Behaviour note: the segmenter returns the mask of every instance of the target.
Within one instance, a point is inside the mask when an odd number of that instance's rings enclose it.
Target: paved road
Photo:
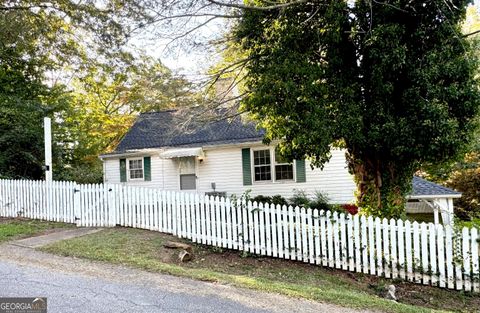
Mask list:
[[[29,297],[46,296],[48,300],[49,312],[78,313],[83,312],[87,313],[96,312],[240,312],[268,312],[265,310],[249,307],[240,303],[213,295],[203,296],[185,293],[168,291],[168,288],[158,288],[154,286],[146,286],[137,284],[113,282],[105,279],[58,273],[42,269],[26,267],[0,262],[0,295],[14,297],[22,296]]]
[[[13,242],[9,244],[0,245],[0,297],[11,296],[48,297],[48,313],[140,312],[286,312],[316,313],[321,312],[337,313],[344,312],[349,313],[358,311],[333,305],[286,297],[281,295],[260,292],[226,285],[204,282],[144,271],[128,267],[52,255],[32,249],[29,245],[35,246],[39,239],[31,241]]]

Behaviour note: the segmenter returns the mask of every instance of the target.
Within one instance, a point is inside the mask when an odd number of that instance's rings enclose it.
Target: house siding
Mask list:
[[[355,186],[352,176],[347,172],[344,150],[332,149],[332,157],[322,170],[316,168],[312,170],[307,159],[305,163],[305,170],[306,182],[264,182],[258,183],[254,182],[250,185],[244,186],[243,181],[242,147],[204,147],[205,155],[201,163],[198,159],[196,163],[197,185],[197,192],[202,193],[212,191],[211,184],[216,183],[216,191],[239,195],[248,190],[252,196],[261,195],[271,196],[278,194],[288,198],[292,196],[295,189],[305,191],[309,196],[313,196],[316,191],[320,191],[328,197],[332,203],[347,203],[353,201]],[[174,159],[162,159],[155,155],[151,155],[151,181],[140,181],[128,182],[124,184],[132,185],[154,187],[170,190],[180,190],[178,164]],[[120,183],[120,167],[119,159],[105,159],[105,183]],[[253,148],[262,146],[259,144],[250,146]]]

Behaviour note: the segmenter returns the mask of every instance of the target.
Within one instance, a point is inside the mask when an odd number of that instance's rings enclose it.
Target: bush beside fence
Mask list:
[[[458,229],[446,226],[397,220],[391,220],[287,206],[274,205],[224,198],[204,196],[192,193],[172,192],[151,188],[106,184],[81,185],[71,182],[53,182],[17,180],[0,180],[0,217],[23,217],[70,223],[90,227],[112,227],[118,225],[164,232],[202,244],[244,251],[254,254],[301,261],[328,267],[391,278],[398,278],[417,283],[468,291],[480,292],[479,249],[479,237],[477,228]]]

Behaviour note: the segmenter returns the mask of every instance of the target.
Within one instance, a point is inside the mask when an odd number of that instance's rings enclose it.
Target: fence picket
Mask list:
[[[437,235],[438,257],[438,262],[439,282],[439,286],[443,288],[444,287],[446,286],[445,263],[445,259],[444,238],[444,233],[443,226],[438,224],[437,229]]]
[[[428,242],[429,244],[428,237],[428,229],[426,224],[422,222],[421,227],[421,258],[422,268],[423,284],[429,284],[429,274],[428,276],[429,271]]]
[[[221,219],[220,217],[221,229],[221,238],[222,238],[221,242],[221,246],[223,247],[227,247],[227,241],[228,237],[227,230],[228,224],[229,222],[226,216],[225,198],[223,197],[219,199],[220,209],[220,213]]]
[[[479,240],[478,231],[476,228],[472,228],[471,231],[471,244],[472,266],[472,273],[473,291],[475,292],[479,292],[480,290],[480,277],[479,256],[479,245],[480,241]]]
[[[273,247],[272,252],[272,256],[275,257],[283,258],[283,246],[282,231],[283,231],[281,206],[273,204],[271,206],[271,211],[272,233],[272,243]]]
[[[398,276],[398,267],[397,246],[397,239],[396,222],[394,219],[390,219],[390,249],[391,260],[392,272],[392,278],[397,278]]]
[[[236,202],[240,205],[236,205],[241,207],[236,209],[241,211],[241,223],[242,229],[241,233],[242,233],[240,244],[241,244],[241,248],[239,248],[245,251],[249,251],[249,247],[251,246],[249,242],[251,237],[250,237],[249,233],[248,214],[248,208],[246,203],[243,199]]]
[[[367,227],[367,223],[366,218],[363,214],[360,219],[361,225],[361,249],[362,257],[363,273],[368,274],[369,269],[368,252],[368,246]]]
[[[429,224],[429,244],[430,252],[429,250],[430,258],[430,273],[431,275],[430,280],[432,285],[436,285],[438,283],[437,270],[437,259],[438,257],[436,244],[437,246],[436,233],[436,225],[432,224]]]
[[[314,264],[315,260],[314,255],[314,241],[313,232],[312,209],[308,207],[306,214],[306,220],[307,224],[306,225],[307,229],[308,245],[308,257],[309,263]]]
[[[270,216],[270,205],[267,203],[264,204],[265,225],[265,231],[264,229],[266,240],[265,244],[266,246],[266,255],[271,256],[272,256],[272,239],[271,232],[273,227],[272,226],[272,222]]]
[[[282,209],[283,238],[284,256],[285,259],[289,259],[290,257],[289,229],[288,219],[288,215],[287,206],[283,204]]]
[[[382,240],[381,223],[381,222],[379,217],[375,217],[375,228],[376,244],[376,248],[377,256],[376,254],[377,262],[377,275],[381,277],[384,273],[383,266],[383,264]]]
[[[471,267],[470,262],[471,262],[470,247],[470,239],[469,230],[467,227],[463,227],[462,232],[462,240],[463,268],[464,290],[469,291],[471,290],[471,275],[470,271]]]
[[[338,213],[339,212],[333,212],[333,233],[334,245],[334,249],[335,267],[337,268],[341,268],[340,244],[339,223],[338,218],[339,220]]]
[[[301,231],[302,233],[301,220],[301,211],[299,207],[297,206],[294,211],[295,213],[295,218],[294,216],[295,224],[295,242],[297,258],[298,260],[303,261],[302,240],[302,236]]]
[[[397,246],[398,250],[398,259],[399,277],[402,279],[406,279],[405,262],[405,252],[404,233],[404,229],[405,231],[404,225],[402,220],[398,220],[397,223],[397,238],[398,242]]]
[[[353,223],[354,229],[354,233],[355,259],[356,269],[357,273],[362,271],[361,254],[361,249],[360,232],[360,228],[359,217],[360,216],[356,215],[353,217],[354,225]]]
[[[347,242],[348,244],[346,229],[345,214],[341,212],[340,217],[340,233],[341,251],[342,269],[344,270],[348,270],[348,262],[347,253],[348,253],[347,246]]]
[[[297,254],[295,236],[295,226],[293,214],[293,207],[290,206],[288,209],[289,217],[288,215],[288,220],[290,244],[289,246],[290,258],[292,260],[296,260],[297,258]]]
[[[327,242],[328,262],[328,266],[333,268],[335,265],[333,243],[333,229],[331,212],[327,210],[326,214],[326,218]]]
[[[347,231],[348,251],[348,256],[347,256],[349,263],[349,270],[351,271],[355,271],[355,267],[354,248],[354,244],[353,223],[353,216],[349,214],[347,222]],[[322,265],[326,266],[326,263]]]
[[[299,228],[301,228],[301,242],[302,252],[301,257],[304,262],[308,262],[308,258],[309,254],[308,253],[308,248],[307,227],[306,211],[304,207],[301,207],[300,212],[301,217],[300,222]]]
[[[315,264],[317,264],[317,265],[321,264],[321,257],[320,242],[320,238],[319,219],[319,214],[318,210],[314,210],[313,213],[314,232],[315,250]]]

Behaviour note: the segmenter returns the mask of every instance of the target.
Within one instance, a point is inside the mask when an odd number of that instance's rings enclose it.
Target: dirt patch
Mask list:
[[[332,279],[341,285],[353,287],[362,291],[382,297],[386,294],[388,285],[395,284],[398,302],[408,304],[437,309],[468,312],[477,312],[480,308],[480,295],[476,294],[411,283],[401,280],[391,280],[374,276],[323,267],[300,262],[246,254],[236,251],[193,244],[194,250],[194,261],[184,264],[180,264],[175,256],[167,249],[157,251],[157,255],[164,262],[179,264],[184,267],[193,268],[207,268],[224,273],[260,277],[292,283],[300,283],[299,279],[308,284],[328,286]],[[162,234],[162,237],[180,241],[178,238],[168,235]],[[181,242],[190,242],[185,240]]]

